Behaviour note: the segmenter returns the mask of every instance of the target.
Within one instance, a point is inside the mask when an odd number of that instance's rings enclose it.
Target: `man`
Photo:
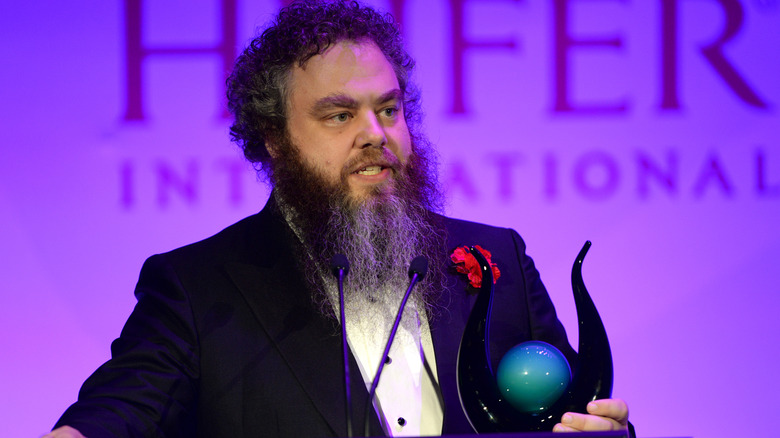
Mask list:
[[[409,260],[423,254],[430,262],[429,273],[407,305],[369,420],[371,435],[432,435],[473,432],[456,396],[455,367],[459,339],[475,297],[466,277],[453,272],[448,252],[459,246],[479,244],[489,251],[501,274],[496,284],[493,346],[497,357],[518,342],[536,338],[554,344],[573,361],[577,360],[520,237],[515,232],[437,216],[440,200],[430,146],[417,130],[420,118],[416,92],[409,79],[413,65],[390,18],[357,4],[306,2],[282,10],[275,23],[251,43],[238,60],[228,85],[229,106],[235,117],[231,135],[274,188],[264,210],[199,243],[148,259],[143,268],[136,290],[138,303],[120,336],[112,345],[112,357],[84,383],[77,403],[70,407],[47,437],[100,436],[342,436],[347,432],[339,331],[339,297],[328,263],[334,254],[344,253],[352,264],[345,285],[345,317],[350,354],[353,420],[361,428],[368,390],[407,281]],[[555,430],[613,430],[627,427],[627,406],[620,400],[599,400],[588,405],[588,414],[567,413]]]

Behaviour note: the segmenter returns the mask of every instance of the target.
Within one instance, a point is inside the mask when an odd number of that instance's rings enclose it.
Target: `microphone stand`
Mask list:
[[[369,437],[369,415],[380,377],[386,361],[403,314],[403,311],[414,286],[427,275],[428,261],[424,256],[418,256],[411,262],[409,272],[410,284],[403,297],[382,356],[370,389],[365,409],[364,422],[364,437]]]
[[[351,392],[351,383],[349,365],[347,342],[347,336],[345,318],[345,310],[343,284],[345,276],[348,274],[349,268],[347,257],[341,254],[335,254],[331,260],[331,270],[337,278],[338,283],[341,330],[342,357],[345,380],[346,419],[347,437],[351,438],[353,433],[352,431]]]

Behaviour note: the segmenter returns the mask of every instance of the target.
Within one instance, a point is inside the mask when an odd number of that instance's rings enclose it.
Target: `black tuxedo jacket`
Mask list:
[[[112,357],[83,384],[78,401],[63,414],[56,426],[71,425],[90,438],[126,436],[207,437],[303,437],[346,436],[346,428],[339,328],[333,320],[324,317],[313,307],[309,289],[296,261],[296,239],[272,201],[258,214],[245,219],[206,240],[146,260],[135,293],[138,301],[119,338],[112,343]],[[515,344],[534,338],[557,345],[571,361],[576,358],[520,236],[512,230],[444,218],[450,248],[477,244],[491,252],[502,273],[495,289],[491,337],[494,361]],[[443,434],[472,433],[459,402],[456,384],[456,360],[460,337],[476,296],[468,291],[465,276],[448,272],[448,288],[442,296],[444,310],[430,320],[439,383],[445,405]],[[355,430],[361,430],[367,393],[362,379],[351,379]],[[371,433],[377,436],[384,435],[375,413],[371,414]],[[355,360],[351,357],[352,376],[360,376]]]

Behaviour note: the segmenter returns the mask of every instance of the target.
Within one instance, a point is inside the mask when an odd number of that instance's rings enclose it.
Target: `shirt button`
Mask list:
[[[399,417],[397,421],[400,426],[405,426],[406,422],[406,421],[403,417]]]

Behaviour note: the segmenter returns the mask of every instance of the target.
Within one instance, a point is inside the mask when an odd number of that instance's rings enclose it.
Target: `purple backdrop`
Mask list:
[[[427,131],[441,151],[441,177],[450,195],[449,215],[516,228],[525,238],[574,344],[578,338],[568,276],[573,258],[587,238],[595,243],[584,268],[585,280],[608,328],[615,360],[615,395],[628,400],[641,436],[688,435],[709,437],[772,436],[777,377],[780,289],[774,277],[780,258],[780,141],[780,6],[776,0],[398,0],[374,3],[397,14],[419,67],[417,78],[423,89]],[[146,256],[198,240],[261,208],[268,193],[228,139],[222,96],[226,65],[280,4],[272,0],[50,1],[5,2],[0,9],[1,60],[0,263],[4,304],[0,307],[0,430],[6,436],[35,436],[46,432],[75,397],[82,380],[109,356],[109,346],[135,303],[131,291]]]

